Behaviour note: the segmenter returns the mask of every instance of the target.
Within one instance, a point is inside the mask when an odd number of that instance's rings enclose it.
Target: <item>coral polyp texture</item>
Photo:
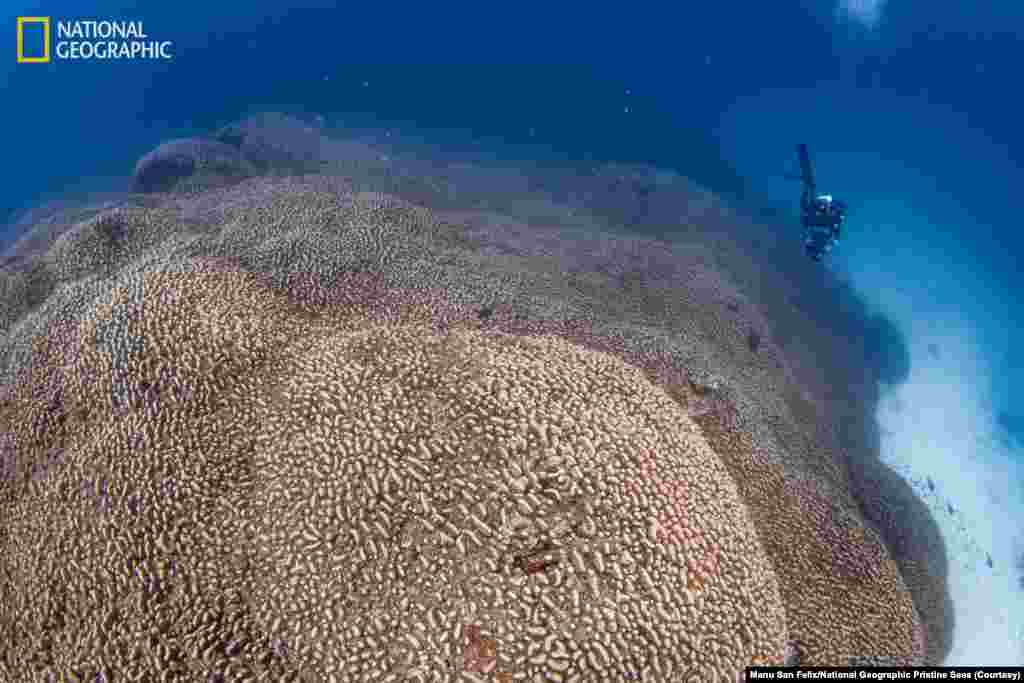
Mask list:
[[[856,655],[912,664],[934,659],[931,637],[947,628],[941,611],[919,597],[942,595],[922,571],[908,584],[881,531],[863,520],[844,459],[816,433],[814,403],[799,388],[764,318],[735,315],[744,294],[702,256],[658,242],[608,234],[576,241],[491,212],[431,211],[422,178],[414,182],[417,204],[400,197],[400,180],[375,166],[369,176],[331,176],[329,158],[322,173],[189,184],[187,191],[157,192],[88,215],[3,272],[0,420],[0,678],[6,681],[339,681],[565,680],[731,681],[746,665],[786,663],[797,641],[802,664],[843,664]],[[239,127],[265,157],[275,130],[253,131],[271,116]],[[465,633],[485,639],[493,651],[473,662]],[[366,191],[377,179],[390,193]]]

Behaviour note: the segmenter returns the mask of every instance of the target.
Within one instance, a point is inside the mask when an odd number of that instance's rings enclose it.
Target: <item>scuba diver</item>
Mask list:
[[[817,195],[807,144],[799,144],[797,148],[801,169],[801,175],[789,177],[801,180],[803,184],[800,203],[801,223],[804,229],[804,248],[809,257],[818,263],[839,241],[842,225],[846,212],[846,207],[844,203],[827,194]]]

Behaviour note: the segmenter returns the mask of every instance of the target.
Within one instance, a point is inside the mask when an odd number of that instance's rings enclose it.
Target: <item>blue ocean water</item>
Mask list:
[[[8,11],[12,53],[15,15],[141,20],[150,34],[175,43],[171,62],[89,62],[18,65],[12,57],[0,66],[8,173],[0,195],[0,224],[49,196],[123,189],[135,160],[163,140],[207,131],[254,111],[275,110],[316,115],[350,128],[422,134],[433,142],[538,158],[636,161],[676,170],[738,201],[792,210],[799,189],[782,175],[793,167],[795,143],[806,142],[813,152],[821,188],[842,197],[851,207],[845,236],[827,267],[894,322],[911,357],[908,371],[885,387],[877,416],[883,435],[882,454],[933,506],[951,556],[951,585],[958,625],[950,663],[1023,663],[1024,603],[1019,565],[1024,549],[1024,403],[1019,398],[1024,369],[1015,352],[1024,345],[1019,289],[1023,285],[1020,188],[1024,177],[1024,103],[1018,90],[1024,58],[1024,8],[1017,2],[962,3],[868,0],[763,3],[723,2],[666,9],[661,5],[400,3],[384,9],[367,4],[173,3],[166,5],[24,1]]]

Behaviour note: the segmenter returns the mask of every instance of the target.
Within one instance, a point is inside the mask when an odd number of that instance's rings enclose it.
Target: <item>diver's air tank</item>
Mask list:
[[[801,143],[797,146],[801,170],[802,179],[809,191],[810,196],[815,196],[815,183],[810,159],[808,149],[806,144]]]

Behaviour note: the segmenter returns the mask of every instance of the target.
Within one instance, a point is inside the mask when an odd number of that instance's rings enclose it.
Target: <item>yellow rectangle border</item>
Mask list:
[[[50,17],[17,17],[17,63],[48,63],[50,60]],[[44,54],[40,57],[26,57],[24,54],[24,41],[23,30],[24,24],[39,23],[43,24],[44,34]]]

